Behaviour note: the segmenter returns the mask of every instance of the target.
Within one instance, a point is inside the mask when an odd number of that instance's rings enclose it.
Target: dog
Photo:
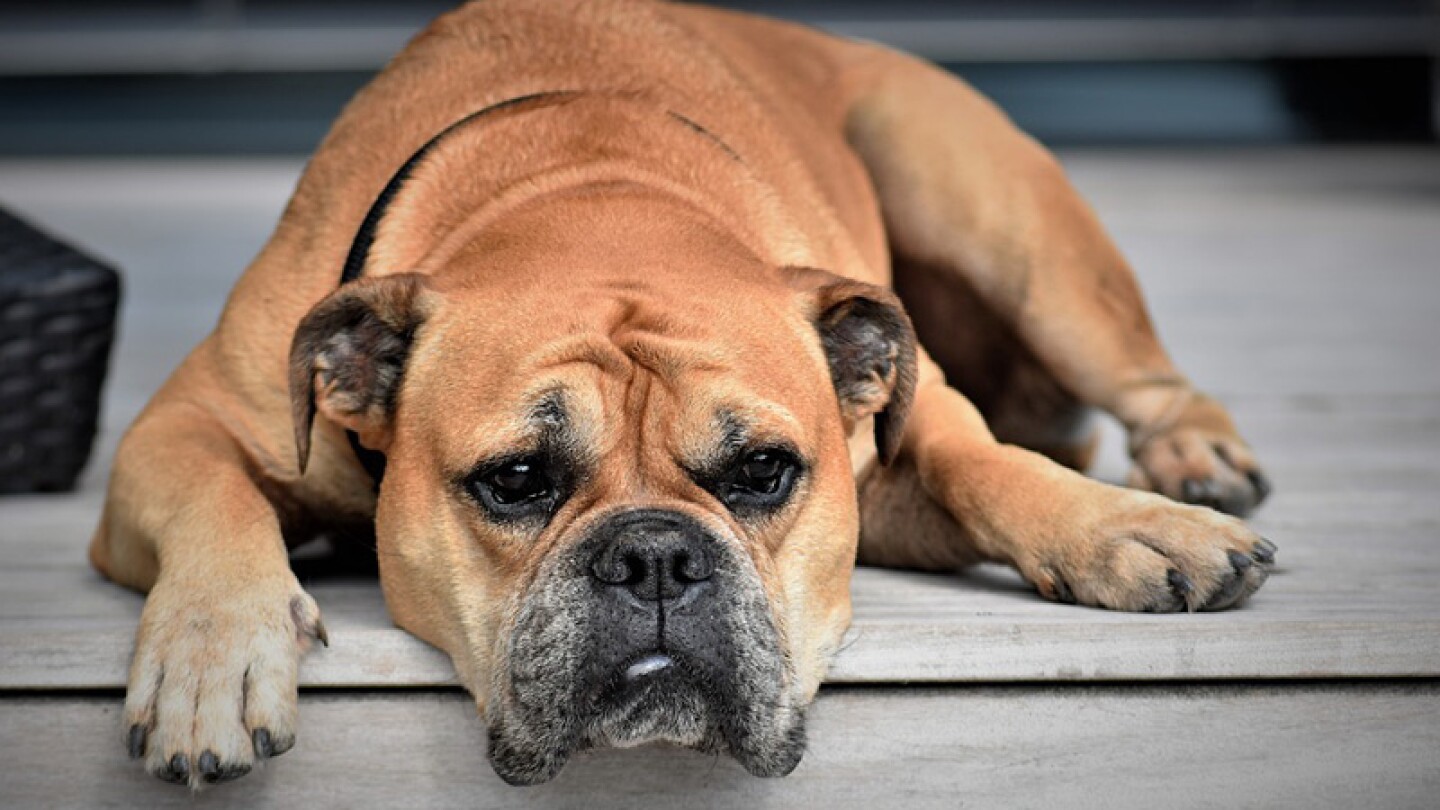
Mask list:
[[[318,608],[289,567],[286,548],[318,532],[374,537],[383,594],[396,624],[447,653],[489,729],[489,762],[507,783],[551,780],[576,750],[659,741],[732,756],[756,776],[786,775],[802,758],[806,711],[851,619],[849,580],[855,563],[951,572],[982,560],[1012,565],[1045,599],[1124,611],[1220,610],[1241,603],[1267,580],[1276,548],[1240,522],[1271,488],[1224,408],[1189,385],[1158,342],[1133,274],[1053,157],[974,90],[937,67],[895,51],[745,14],[638,0],[484,0],[447,13],[423,32],[347,106],[307,167],[271,239],[236,284],[215,330],[191,353],[130,428],[118,451],[90,559],[110,579],[147,593],[125,700],[126,746],[156,776],[192,787],[232,779],[296,740],[298,662],[314,640],[327,641]],[[1099,409],[1125,425],[1134,466],[1129,488],[1085,478]]]

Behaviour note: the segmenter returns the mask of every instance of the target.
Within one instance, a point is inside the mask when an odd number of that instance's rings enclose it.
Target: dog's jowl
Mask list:
[[[111,579],[148,592],[127,693],[125,744],[158,777],[195,786],[237,777],[296,743],[297,664],[325,625],[289,567],[285,548],[323,529],[374,535],[385,600],[395,623],[448,653],[489,728],[489,759],[504,780],[522,785],[552,779],[576,750],[664,742],[731,755],[756,776],[784,775],[798,765],[805,743],[804,714],[850,621],[849,575],[856,562],[949,571],[982,560],[1013,565],[1044,598],[1130,612],[1222,609],[1242,603],[1266,581],[1276,550],[1235,518],[1258,506],[1270,487],[1223,407],[1191,387],[1160,347],[1131,271],[1051,157],[959,79],[899,53],[741,14],[634,0],[486,0],[441,17],[349,105],[307,167],[274,235],[239,281],[215,330],[183,363],[123,439],[91,559]],[[1082,476],[1096,439],[1088,414],[1107,410],[1128,429],[1134,465],[1130,489]]]

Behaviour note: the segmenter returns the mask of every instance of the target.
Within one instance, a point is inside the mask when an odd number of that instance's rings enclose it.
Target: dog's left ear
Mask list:
[[[873,415],[875,441],[881,462],[888,465],[900,448],[904,427],[912,406],[917,376],[916,339],[911,323],[898,297],[887,288],[847,279],[821,269],[786,267],[790,283],[803,293],[808,313],[819,334],[846,426],[851,426]]]
[[[368,446],[388,431],[413,336],[430,312],[432,296],[423,276],[407,273],[358,280],[345,284],[314,307],[301,321],[292,340],[289,363],[289,384],[299,469],[303,475],[307,464],[316,409],[328,419],[358,434]]]

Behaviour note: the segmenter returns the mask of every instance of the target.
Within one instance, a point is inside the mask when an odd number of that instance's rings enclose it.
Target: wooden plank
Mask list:
[[[1394,531],[1358,543],[1351,531],[1317,531],[1294,539],[1275,533],[1284,550],[1281,569],[1246,609],[1218,614],[1176,615],[1125,614],[1045,603],[1009,570],[985,567],[957,576],[860,568],[854,580],[855,620],[849,641],[829,675],[832,682],[1208,679],[1440,676],[1440,561],[1433,552],[1433,532],[1422,528]],[[72,564],[0,572],[0,648],[23,653],[0,658],[0,689],[109,688],[123,685],[142,597],[105,582],[83,566],[77,546]],[[321,580],[310,583],[331,632],[332,647],[310,655],[302,668],[303,683],[320,686],[436,685],[454,682],[445,657],[390,625],[379,591],[372,580]]]
[[[1440,782],[1440,687],[1424,685],[1171,687],[872,689],[826,690],[811,711],[808,752],[796,772],[784,779],[756,780],[730,760],[659,747],[578,755],[552,784],[522,789],[503,785],[484,760],[485,734],[467,697],[454,692],[383,695],[307,694],[301,700],[300,745],[238,782],[209,789],[199,797],[146,775],[122,754],[119,697],[0,699],[0,807],[167,807],[324,808],[383,807],[693,807],[698,805],[852,808],[1090,808],[1337,807],[1432,808]]]

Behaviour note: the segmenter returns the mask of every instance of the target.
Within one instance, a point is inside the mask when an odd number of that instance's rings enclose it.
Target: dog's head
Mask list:
[[[423,274],[376,275],[344,286],[315,307],[297,328],[291,360],[291,382],[302,467],[316,410],[388,457],[375,520],[383,589],[397,623],[447,651],[490,725],[490,761],[512,783],[537,783],[553,777],[574,750],[660,740],[733,755],[755,775],[785,775],[798,763],[804,744],[803,714],[850,619],[849,586],[859,522],[846,436],[871,418],[882,461],[896,451],[914,387],[915,349],[909,322],[891,292],[817,270],[767,267],[719,230],[631,202],[636,214],[597,221],[566,215],[493,226]]]

